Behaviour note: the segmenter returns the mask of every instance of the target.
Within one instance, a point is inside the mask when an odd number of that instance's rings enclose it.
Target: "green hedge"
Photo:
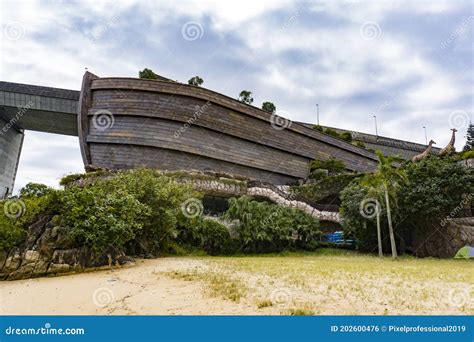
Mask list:
[[[320,233],[318,220],[298,210],[264,202],[258,202],[247,196],[240,197],[231,199],[229,208],[225,215],[227,219],[240,221],[236,233],[238,236],[240,249],[244,252],[258,253],[282,251],[288,249],[313,249],[318,247]]]

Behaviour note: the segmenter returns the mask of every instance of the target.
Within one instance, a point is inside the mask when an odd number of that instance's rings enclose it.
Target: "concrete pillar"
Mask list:
[[[4,198],[8,195],[12,193],[19,161],[24,136],[23,132],[0,117],[0,199]]]

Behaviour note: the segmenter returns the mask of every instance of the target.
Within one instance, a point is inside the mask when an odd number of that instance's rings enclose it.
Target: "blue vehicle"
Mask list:
[[[355,240],[345,239],[344,240],[343,231],[335,231],[337,232],[323,234],[323,239],[328,242],[336,245],[343,246],[355,246]]]

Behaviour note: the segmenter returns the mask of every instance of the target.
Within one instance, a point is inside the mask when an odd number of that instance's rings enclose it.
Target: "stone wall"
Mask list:
[[[452,258],[459,249],[467,245],[474,246],[474,217],[449,219],[444,227],[435,227],[429,232],[424,232],[424,234],[419,236],[415,236],[414,241],[414,251],[416,256],[423,257],[429,257]]]

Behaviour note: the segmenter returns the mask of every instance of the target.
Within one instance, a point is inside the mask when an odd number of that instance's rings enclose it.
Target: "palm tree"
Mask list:
[[[362,183],[369,187],[369,190],[378,197],[383,194],[386,209],[392,255],[393,259],[397,257],[397,252],[393,228],[391,210],[391,198],[393,199],[395,193],[398,189],[406,180],[405,174],[400,170],[394,167],[394,163],[399,163],[404,160],[398,156],[384,156],[381,151],[376,151],[379,162],[376,172],[366,177],[362,181]],[[379,217],[378,218],[378,223],[379,251],[380,256],[381,245]]]
[[[368,189],[367,199],[375,199],[375,210],[377,229],[378,253],[379,257],[383,257],[382,241],[381,234],[381,228],[380,217],[381,209],[380,205],[379,198],[382,198],[380,190],[381,189],[380,182],[380,178],[372,174],[368,174],[360,179],[359,183],[364,187]]]

